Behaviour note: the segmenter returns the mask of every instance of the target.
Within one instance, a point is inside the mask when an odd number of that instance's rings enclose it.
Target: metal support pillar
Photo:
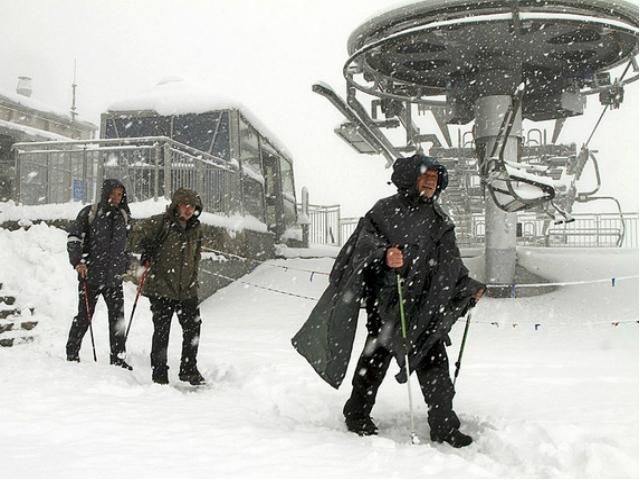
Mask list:
[[[298,223],[301,225],[303,238],[303,245],[305,248],[309,248],[309,231],[310,227],[309,204],[309,192],[307,187],[302,187],[301,194],[302,197],[301,214],[298,218]]]
[[[154,152],[154,163],[153,186],[153,191],[154,201],[157,202],[159,194],[159,187],[160,169],[162,153],[162,148],[160,144],[156,143],[153,150]]]
[[[163,158],[164,180],[164,196],[166,200],[171,200],[172,196],[172,164],[170,144],[165,142],[163,145]]]
[[[485,282],[511,285],[515,284],[516,256],[516,239],[517,213],[508,213],[498,208],[489,194],[485,190],[485,233]],[[510,95],[492,95],[479,98],[476,103],[476,143],[486,145],[486,151],[490,152],[496,140],[505,114],[511,105],[512,99]],[[521,140],[522,132],[522,115],[518,112],[504,151],[504,160],[512,162],[518,162],[518,145]],[[496,289],[491,293],[497,296],[509,296],[511,292],[510,286],[502,289]]]

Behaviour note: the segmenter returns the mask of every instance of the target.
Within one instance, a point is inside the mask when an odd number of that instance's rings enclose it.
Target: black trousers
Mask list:
[[[183,331],[182,351],[180,368],[181,372],[189,372],[197,367],[197,356],[199,344],[201,324],[200,312],[197,298],[181,301],[160,297],[149,297],[154,327],[152,339],[151,364],[152,368],[167,368],[167,353],[171,323],[174,312],[177,313],[178,319]]]
[[[94,285],[87,285],[87,299],[90,313],[92,320],[98,299],[102,295],[107,307],[109,328],[110,352],[112,362],[125,353],[125,335],[126,327],[124,319],[124,299],[122,283],[115,286],[109,287]],[[78,312],[72,322],[66,346],[67,358],[74,359],[78,357],[83,339],[89,326],[85,297],[84,282],[79,282],[78,289]]]
[[[438,434],[446,434],[460,427],[460,422],[452,407],[452,403],[455,391],[450,377],[448,359],[444,342],[439,342],[434,345],[428,356],[416,370],[418,379],[424,399],[428,407],[428,421],[431,431]],[[393,355],[387,349],[379,345],[375,336],[370,334],[357,364],[352,383],[353,387],[351,396],[346,402],[343,412],[345,416],[354,418],[370,416],[376,397],[379,388],[389,367]]]

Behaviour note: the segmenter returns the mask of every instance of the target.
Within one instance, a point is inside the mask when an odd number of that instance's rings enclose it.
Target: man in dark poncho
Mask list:
[[[101,198],[98,203],[84,207],[79,213],[68,234],[67,247],[70,263],[78,274],[78,312],[71,325],[66,348],[67,360],[77,362],[83,338],[89,326],[89,319],[87,315],[87,304],[92,317],[99,297],[102,294],[107,306],[110,336],[110,363],[129,370],[133,369],[124,361],[125,349],[124,301],[122,278],[128,267],[130,256],[127,250],[128,222],[130,214],[124,185],[116,179],[106,179],[103,184]]]
[[[391,180],[398,188],[397,194],[379,201],[360,221],[356,229],[339,254],[332,270],[329,285],[306,322],[292,340],[294,346],[309,362],[323,379],[337,389],[344,379],[352,350],[361,300],[366,304],[368,338],[355,370],[352,393],[343,410],[348,429],[360,435],[373,435],[378,431],[370,416],[378,389],[394,357],[401,369],[396,377],[399,382],[406,383],[405,353],[408,349],[409,370],[416,373],[427,405],[431,439],[460,447],[470,444],[473,439],[459,431],[460,422],[452,407],[454,393],[445,346],[451,326],[484,294],[485,286],[469,277],[456,245],[453,225],[436,202],[439,193],[446,188],[448,181],[447,169],[434,159],[417,153],[413,157],[396,159]],[[404,281],[403,298],[407,324],[406,344],[402,336],[396,274],[400,274]]]

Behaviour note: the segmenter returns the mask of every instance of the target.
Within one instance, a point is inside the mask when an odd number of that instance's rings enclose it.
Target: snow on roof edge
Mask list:
[[[71,124],[80,124],[86,126],[91,126],[95,131],[99,127],[93,123],[78,116],[75,120],[72,120],[69,113],[47,104],[33,97],[29,97],[16,93],[0,90],[0,100],[4,99],[4,100],[38,112],[40,113],[52,115]]]
[[[114,101],[108,105],[107,111],[112,113],[129,112],[152,111],[162,116],[189,114],[197,114],[220,110],[238,110],[259,133],[268,140],[271,145],[293,163],[293,156],[276,135],[245,104],[226,97],[213,90],[201,82],[174,77],[166,79],[162,80],[148,90],[139,94]]]
[[[52,132],[40,129],[33,127],[20,124],[0,119],[0,127],[4,127],[22,132],[32,136],[41,137],[50,140],[54,140],[67,141],[74,140],[73,138],[62,135]]]

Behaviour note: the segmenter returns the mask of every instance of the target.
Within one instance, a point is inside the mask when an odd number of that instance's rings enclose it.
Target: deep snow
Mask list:
[[[349,379],[338,392],[325,384],[290,346],[289,340],[309,314],[314,302],[234,283],[201,304],[203,320],[199,364],[211,386],[198,390],[177,381],[181,327],[174,321],[169,352],[171,387],[151,384],[149,354],[152,328],[147,299],[141,299],[128,343],[129,359],[136,369],[131,373],[108,365],[108,340],[105,305],[100,300],[94,322],[99,363],[93,363],[88,334],[83,345],[81,365],[66,363],[64,353],[65,338],[77,304],[75,276],[67,261],[65,232],[39,223],[26,231],[0,231],[0,281],[18,296],[18,303],[33,305],[39,322],[37,342],[0,350],[0,477],[316,477],[320,478],[517,477],[638,477],[638,279],[567,287],[545,295],[520,299],[483,299],[474,314],[454,404],[464,427],[477,440],[469,448],[458,450],[429,442],[425,407],[418,401],[417,431],[425,444],[412,447],[408,442],[409,423],[406,386],[395,383],[396,366],[392,366],[372,415],[381,429],[378,437],[360,438],[346,431],[340,410],[349,393]],[[638,250],[589,249],[585,250],[524,249],[519,252],[522,264],[555,281],[598,279],[638,274]],[[272,260],[288,270],[264,264],[242,281],[317,298],[326,285],[327,277],[298,271],[293,268],[328,272],[332,258]],[[463,327],[462,322],[452,330],[451,364],[456,359]],[[125,285],[127,320],[135,293],[134,284]],[[360,324],[353,356],[360,353],[365,333]],[[414,380],[414,401],[420,397]]]

